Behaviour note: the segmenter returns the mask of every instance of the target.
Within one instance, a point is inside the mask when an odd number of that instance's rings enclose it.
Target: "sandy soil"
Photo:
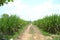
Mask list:
[[[39,29],[34,26],[35,25],[30,24],[27,28],[20,37],[19,35],[18,38],[15,40],[52,40],[52,38],[48,37],[47,37],[43,35],[42,34],[39,30]]]

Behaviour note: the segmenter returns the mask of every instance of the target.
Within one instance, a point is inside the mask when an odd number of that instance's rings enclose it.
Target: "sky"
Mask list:
[[[9,2],[8,4],[4,4],[4,6],[0,6],[0,15],[3,15],[1,14],[6,13],[10,15],[16,15],[25,20],[33,21],[36,20],[40,19],[48,15],[56,14],[60,14],[60,0],[14,0],[14,2]]]

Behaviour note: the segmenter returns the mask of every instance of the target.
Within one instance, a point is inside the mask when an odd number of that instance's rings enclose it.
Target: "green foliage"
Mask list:
[[[60,31],[60,15],[52,15],[50,16],[46,16],[45,18],[37,20],[38,21],[33,22],[33,24],[37,25],[37,26],[47,32],[54,34],[58,33],[59,35]]]
[[[0,7],[2,4],[3,6],[5,2],[7,4],[9,2],[13,2],[13,0],[0,0]]]
[[[8,36],[6,35],[11,36],[15,35],[16,32],[21,31],[20,29],[21,29],[28,24],[28,22],[21,19],[15,15],[8,16],[10,15],[6,14],[3,14],[1,18],[0,19],[0,33],[2,33],[2,35]]]

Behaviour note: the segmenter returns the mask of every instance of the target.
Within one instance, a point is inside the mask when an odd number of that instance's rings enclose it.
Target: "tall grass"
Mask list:
[[[47,16],[42,19],[40,19],[36,21],[35,21],[32,23],[36,25],[41,29],[42,29],[46,32],[48,32],[52,34],[60,34],[60,15],[58,15],[54,14],[56,15]]]
[[[22,28],[28,24],[28,22],[21,19],[15,15],[8,16],[10,15],[6,14],[3,14],[0,19],[0,36],[1,34],[0,39],[1,39],[6,37],[15,35],[16,32],[21,31],[20,29],[24,29]]]

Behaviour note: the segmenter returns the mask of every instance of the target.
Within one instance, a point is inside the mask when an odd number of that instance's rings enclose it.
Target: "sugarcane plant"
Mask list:
[[[44,17],[44,18],[38,20],[33,22],[33,24],[37,25],[40,29],[42,29],[46,32],[48,32],[52,34],[60,34],[60,15],[55,14],[53,15]]]
[[[10,36],[16,35],[14,34],[19,31],[24,30],[22,28],[28,24],[28,22],[23,20],[24,19],[22,19],[15,15],[10,15],[10,16],[7,14],[3,14],[0,18],[0,33],[3,33],[1,34],[3,35],[0,34],[1,35],[0,37],[4,38],[6,35],[7,37]],[[3,36],[4,34],[4,37],[1,36]],[[21,29],[21,30],[20,30],[20,29]]]

